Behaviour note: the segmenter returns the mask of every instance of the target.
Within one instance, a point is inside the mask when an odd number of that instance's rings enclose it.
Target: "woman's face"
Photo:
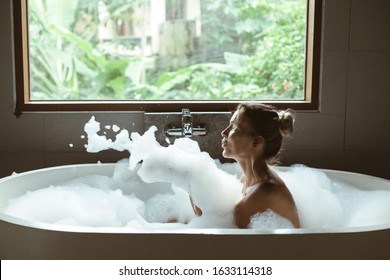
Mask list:
[[[252,154],[252,150],[254,139],[251,129],[250,125],[245,119],[242,115],[241,111],[237,110],[233,115],[228,126],[221,132],[222,138],[223,136],[222,143],[223,152],[222,155],[226,158],[231,158],[237,160],[244,158],[250,157]]]

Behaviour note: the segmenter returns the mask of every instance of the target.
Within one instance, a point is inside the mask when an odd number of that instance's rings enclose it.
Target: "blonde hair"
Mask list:
[[[283,137],[289,137],[293,134],[295,118],[294,112],[290,109],[286,110],[279,110],[272,106],[259,103],[243,103],[238,105],[237,110],[241,112],[243,116],[247,119],[253,130],[255,136],[261,136],[264,138],[265,142],[263,154],[268,163],[278,163],[277,159],[282,146]]]

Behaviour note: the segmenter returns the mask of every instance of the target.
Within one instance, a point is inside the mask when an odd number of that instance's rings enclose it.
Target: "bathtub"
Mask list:
[[[364,227],[317,229],[284,229],[261,231],[246,229],[228,229],[136,230],[131,228],[79,227],[55,225],[24,220],[0,213],[0,259],[144,259],[285,259],[390,259],[390,223]],[[17,174],[0,179],[0,209],[4,208],[8,200],[46,185],[55,184],[85,175],[112,175],[115,164],[83,164],[48,168]],[[375,187],[379,189],[390,189],[390,181],[384,179],[356,173],[331,170],[323,170],[330,178],[342,182],[364,189]]]

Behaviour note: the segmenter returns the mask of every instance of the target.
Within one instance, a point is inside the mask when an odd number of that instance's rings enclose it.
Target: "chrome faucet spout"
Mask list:
[[[182,136],[187,137],[192,137],[193,135],[193,119],[192,117],[189,109],[182,109]]]
[[[206,136],[208,133],[208,128],[206,124],[204,123],[198,123],[194,124],[193,121],[193,117],[189,109],[182,109],[182,113],[181,124],[175,123],[177,124],[169,124],[165,125],[164,132],[167,137],[185,137]]]

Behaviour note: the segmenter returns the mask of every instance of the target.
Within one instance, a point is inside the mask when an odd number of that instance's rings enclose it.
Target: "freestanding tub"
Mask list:
[[[63,226],[27,221],[0,213],[0,259],[390,259],[390,223],[364,227],[317,229],[290,229],[262,231],[247,229],[201,229],[169,230],[135,230],[131,228],[100,228]],[[21,173],[0,179],[0,210],[4,208],[8,200],[30,191],[85,175],[111,175],[115,164],[86,164],[84,165],[62,166]],[[372,187],[390,190],[390,180],[354,173],[331,170],[322,170],[331,178],[363,189]]]

